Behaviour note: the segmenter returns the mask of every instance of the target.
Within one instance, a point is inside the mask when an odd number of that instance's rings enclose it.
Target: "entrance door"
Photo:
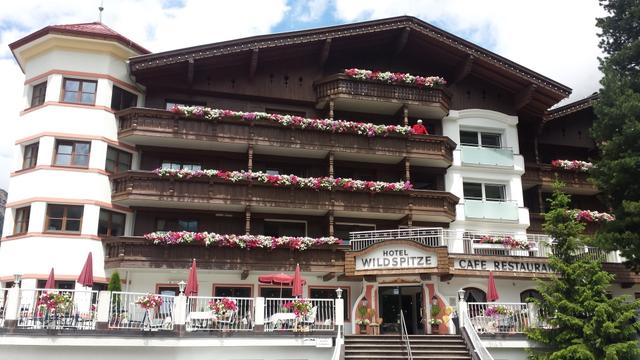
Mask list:
[[[417,286],[410,286],[400,287],[396,286],[390,287],[386,287],[380,286],[378,292],[378,296],[380,303],[380,316],[382,319],[382,324],[380,328],[382,334],[400,334],[400,311],[402,311],[407,325],[407,332],[410,334],[418,334],[421,328],[420,305],[422,302],[422,296],[421,287]]]

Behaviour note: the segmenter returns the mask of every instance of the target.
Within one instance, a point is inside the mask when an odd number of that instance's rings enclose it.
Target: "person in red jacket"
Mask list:
[[[428,135],[428,132],[425,126],[423,124],[422,126],[422,121],[423,120],[419,119],[416,124],[413,125],[411,130],[413,134],[420,135]]]

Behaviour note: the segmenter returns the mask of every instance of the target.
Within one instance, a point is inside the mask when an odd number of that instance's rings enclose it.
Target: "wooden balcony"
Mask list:
[[[305,215],[324,215],[330,210],[334,210],[334,216],[378,219],[399,220],[410,214],[414,221],[424,221],[449,223],[455,219],[455,206],[459,199],[451,193],[441,191],[421,190],[379,193],[315,190],[280,187],[254,182],[243,182],[233,183],[217,179],[201,178],[185,180],[170,178],[162,178],[151,172],[131,171],[113,176],[112,195],[112,202],[119,205],[237,211],[244,211],[246,206],[251,206],[252,211],[261,212],[295,213]]]
[[[343,74],[334,74],[314,83],[316,94],[316,107],[320,109],[326,107],[327,102],[333,100],[335,110],[342,110],[369,113],[395,114],[406,104],[411,116],[441,119],[448,113],[450,98],[445,89],[428,89],[405,85],[389,84],[377,82],[353,79]]]
[[[346,245],[335,245],[308,249],[304,251],[298,251],[286,249],[277,249],[273,250],[257,249],[252,250],[229,248],[208,248],[202,245],[189,245],[167,246],[155,245],[151,242],[141,237],[112,237],[102,239],[105,247],[105,267],[110,269],[119,268],[140,268],[187,269],[194,257],[198,262],[198,268],[203,270],[212,269],[250,271],[291,271],[298,262],[304,271],[333,272],[340,273],[344,272],[344,252],[340,249],[347,249]]]
[[[530,213],[530,225],[526,232],[536,234],[544,234],[543,225],[545,221],[544,214],[540,213]],[[595,234],[600,228],[602,224],[594,223],[587,223],[584,230],[584,233],[589,234]]]
[[[548,164],[541,164],[527,163],[525,166],[525,173],[522,177],[523,186],[526,188],[541,185],[544,192],[553,192],[553,184],[557,178],[565,184],[565,192],[578,195],[594,195],[600,192],[588,179],[588,174],[584,172],[571,171],[555,168]]]
[[[253,145],[255,153],[290,156],[293,149],[299,157],[321,158],[333,151],[336,159],[384,163],[398,163],[406,157],[410,159],[412,165],[440,167],[447,167],[451,165],[456,144],[448,137],[432,135],[410,137],[394,135],[383,137],[369,137],[361,135],[334,133],[307,129],[303,130],[284,127],[266,120],[244,121],[223,119],[214,121],[201,119],[188,119],[164,110],[141,108],[130,108],[116,113],[120,121],[119,139],[131,144],[238,152],[246,152],[248,145]]]

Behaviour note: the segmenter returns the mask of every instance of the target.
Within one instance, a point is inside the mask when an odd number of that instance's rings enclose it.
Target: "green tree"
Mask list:
[[[120,277],[118,272],[114,272],[111,276],[107,289],[109,291],[121,291],[122,287],[121,286],[121,282]]]
[[[640,112],[640,2],[633,0],[600,0],[600,4],[609,15],[597,20],[597,25],[601,29],[600,46],[606,56],[600,60],[600,68],[604,75],[601,81],[602,88],[599,93],[599,99],[594,106],[596,117],[592,129],[592,135],[600,150],[601,158],[595,162],[592,177],[603,194],[606,204],[613,210],[617,220],[604,226],[598,237],[599,244],[608,249],[617,249],[628,260],[627,264],[636,271],[640,271],[640,180]]]
[[[636,359],[640,354],[636,338],[640,325],[635,319],[636,311],[640,306],[640,302],[634,302],[628,297],[609,297],[607,292],[613,279],[611,274],[603,270],[599,259],[585,254],[578,250],[584,247],[585,239],[583,235],[584,225],[576,220],[569,208],[570,197],[560,191],[561,184],[557,183],[550,204],[550,210],[545,215],[544,231],[555,241],[553,254],[549,261],[555,273],[550,279],[538,281],[538,289],[541,295],[541,300],[533,299],[539,309],[539,322],[548,326],[531,328],[528,333],[529,338],[541,343],[544,347],[533,349],[531,355],[531,359],[568,360],[617,360]]]

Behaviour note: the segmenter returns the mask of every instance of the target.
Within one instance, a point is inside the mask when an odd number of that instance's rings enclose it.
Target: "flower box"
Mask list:
[[[502,244],[492,243],[474,243],[473,246],[474,250],[479,249],[490,250],[498,252],[498,251],[508,255],[515,256],[529,256],[529,251],[534,251],[538,250],[534,248],[527,249],[523,249],[511,248],[507,247]]]

